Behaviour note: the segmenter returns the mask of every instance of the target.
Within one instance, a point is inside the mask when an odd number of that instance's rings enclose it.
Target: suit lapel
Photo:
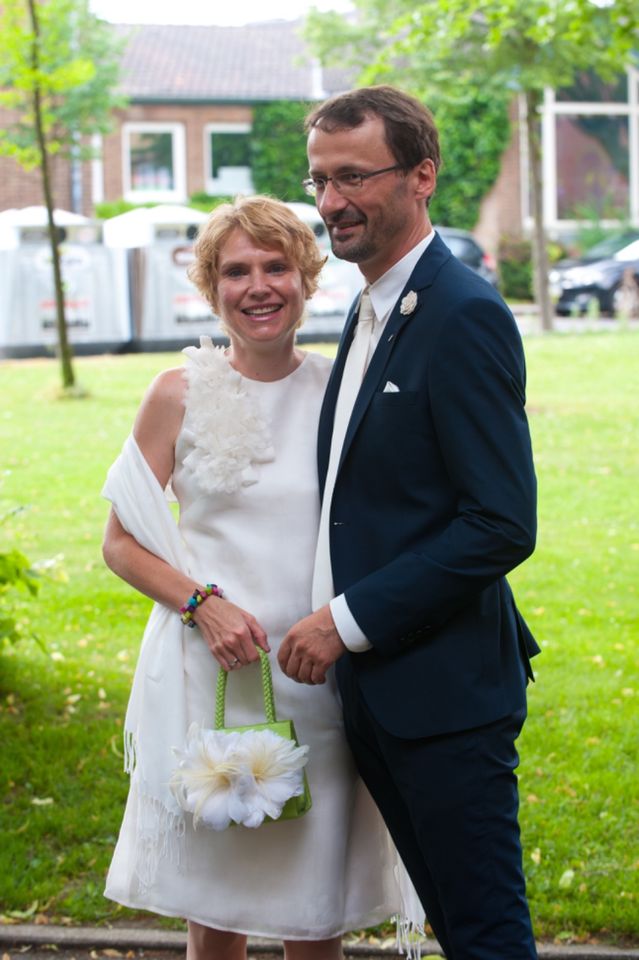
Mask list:
[[[341,465],[364,415],[376,391],[395,345],[404,326],[409,323],[422,321],[427,312],[427,290],[432,284],[440,268],[452,254],[437,234],[418,262],[391,314],[370,363],[353,409],[345,437],[340,459]],[[327,387],[321,411],[318,438],[318,462],[320,482],[320,490],[322,494],[329,460],[333,423],[336,403],[348,350],[352,341],[357,318],[356,305],[353,305],[346,322],[331,375]],[[401,314],[401,302],[406,293],[412,290],[418,294],[418,303],[412,314],[406,316]]]
[[[340,467],[364,415],[379,385],[393,350],[406,323],[422,323],[427,315],[428,291],[442,265],[452,254],[437,234],[418,262],[392,311],[370,363],[354,406],[345,437],[340,459]],[[401,303],[404,297],[411,290],[417,294],[417,304],[413,312],[407,315],[401,314]]]
[[[361,387],[354,405],[345,436],[340,458],[340,467],[363,417],[376,391],[400,332],[407,322],[418,316],[418,311],[412,316],[402,316],[397,304],[388,321],[370,362]]]

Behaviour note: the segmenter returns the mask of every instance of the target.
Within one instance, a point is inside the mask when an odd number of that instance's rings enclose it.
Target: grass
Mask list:
[[[540,486],[540,527],[538,552],[511,577],[520,606],[544,649],[536,662],[537,682],[530,690],[530,716],[520,742],[521,819],[530,899],[538,936],[639,941],[639,803],[637,791],[637,757],[639,678],[639,533],[637,510],[639,459],[636,371],[639,367],[639,333],[556,335],[527,340],[530,414]],[[126,435],[145,386],[155,373],[180,359],[173,354],[78,359],[77,368],[89,399],[56,401],[57,367],[49,360],[1,364],[0,440],[3,452],[1,496],[4,506],[22,504],[27,508],[0,527],[4,542],[14,543],[33,560],[63,554],[68,583],[44,581],[37,601],[24,604],[20,616],[47,644],[46,654],[30,639],[0,654],[0,831],[0,913],[11,919],[38,918],[77,923],[131,920],[133,915],[102,898],[103,881],[119,825],[128,783],[121,771],[121,727],[139,640],[149,604],[104,570],[99,545],[108,505],[98,496],[104,476]]]

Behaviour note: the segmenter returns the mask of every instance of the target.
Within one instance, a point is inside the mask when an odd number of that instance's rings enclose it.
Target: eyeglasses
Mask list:
[[[402,169],[401,165],[397,164],[392,166],[366,173],[352,172],[336,175],[332,177],[314,176],[304,179],[302,185],[307,195],[314,197],[323,192],[326,188],[328,183],[332,182],[335,189],[339,194],[347,194],[355,192],[361,188],[365,180],[385,173]]]

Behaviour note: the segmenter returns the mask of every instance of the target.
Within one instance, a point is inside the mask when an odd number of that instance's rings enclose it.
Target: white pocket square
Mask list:
[[[400,392],[399,387],[391,381],[387,381],[384,388],[383,393],[393,393]]]

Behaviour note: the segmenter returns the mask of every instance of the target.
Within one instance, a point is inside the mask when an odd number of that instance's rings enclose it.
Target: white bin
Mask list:
[[[60,249],[68,337],[75,353],[93,353],[121,350],[127,346],[131,338],[125,257],[122,252],[108,249],[102,244],[101,225],[68,211],[56,210],[53,218],[62,238]],[[42,206],[0,212],[0,355],[19,357],[52,354],[57,342],[55,297],[51,251],[48,236],[46,209]]]

